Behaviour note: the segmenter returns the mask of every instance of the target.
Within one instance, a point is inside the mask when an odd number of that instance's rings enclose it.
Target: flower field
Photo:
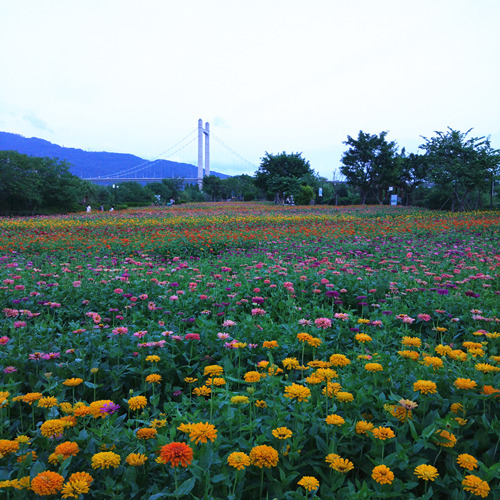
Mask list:
[[[252,203],[231,203],[47,217],[0,219],[0,498],[178,499],[439,499],[500,498],[500,230],[499,212],[450,214],[397,207],[277,207]]]

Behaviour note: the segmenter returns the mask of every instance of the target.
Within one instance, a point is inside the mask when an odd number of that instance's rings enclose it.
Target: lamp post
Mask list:
[[[119,187],[119,185],[117,184],[112,184],[112,187],[114,191],[114,203],[116,206],[117,194],[117,190]]]

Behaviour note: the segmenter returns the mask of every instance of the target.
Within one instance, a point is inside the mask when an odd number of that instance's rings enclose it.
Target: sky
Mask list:
[[[171,157],[175,145],[195,138],[198,119],[211,123],[211,169],[231,175],[254,174],[266,153],[300,152],[315,172],[328,179],[337,178],[348,136],[357,137],[360,130],[374,135],[387,130],[387,137],[409,152],[417,152],[424,139],[450,127],[464,132],[472,128],[470,137],[490,136],[492,146],[500,150],[500,0],[182,0],[0,0],[0,130],[85,150],[130,153],[146,159],[165,158],[196,163],[196,140]]]

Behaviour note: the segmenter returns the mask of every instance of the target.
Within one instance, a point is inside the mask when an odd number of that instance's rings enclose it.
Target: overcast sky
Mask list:
[[[331,178],[333,170],[338,169],[348,135],[356,137],[360,130],[373,134],[388,131],[388,139],[414,153],[426,137],[450,127],[463,131],[473,128],[472,136],[491,136],[492,146],[500,149],[500,0],[132,0],[0,0],[0,130],[91,151],[127,152],[152,160],[196,129],[199,117],[208,123],[216,136],[250,163],[230,154],[213,139],[212,169],[232,175],[243,173],[253,174],[265,153],[300,152],[318,174]],[[186,147],[174,160],[186,161]],[[196,163],[195,140],[191,163]]]

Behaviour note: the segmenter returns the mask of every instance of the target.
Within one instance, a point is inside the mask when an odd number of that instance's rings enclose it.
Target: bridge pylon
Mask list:
[[[210,135],[208,122],[205,123],[205,127],[203,127],[203,122],[201,118],[198,121],[198,178],[197,180],[200,191],[202,187],[203,177],[210,175],[210,146],[209,141]],[[205,136],[205,146],[204,165],[203,163],[203,136]]]

